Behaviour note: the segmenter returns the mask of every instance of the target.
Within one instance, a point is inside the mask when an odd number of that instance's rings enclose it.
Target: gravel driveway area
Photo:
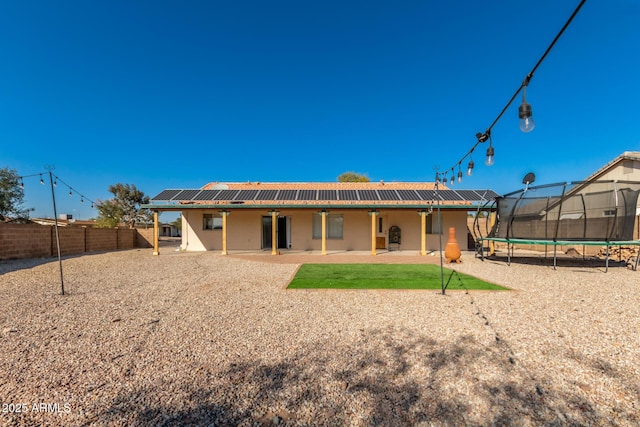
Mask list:
[[[0,261],[0,425],[131,426],[226,425],[422,425],[429,426],[640,425],[640,273],[613,265],[609,270],[568,261],[555,270],[535,259],[517,259],[508,267],[504,261],[480,260],[467,255],[451,268],[513,289],[499,292],[415,291],[285,290],[301,262],[321,259],[313,256],[222,256],[215,253],[165,253],[155,257],[146,249],[65,258],[63,262],[66,295],[61,297],[58,260]],[[409,256],[367,257],[368,262],[407,262]],[[433,262],[436,257],[414,257],[417,262]]]

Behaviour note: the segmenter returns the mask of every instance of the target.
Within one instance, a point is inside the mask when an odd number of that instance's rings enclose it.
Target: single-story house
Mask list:
[[[159,224],[159,236],[166,237],[180,237],[180,231],[175,225],[168,223],[163,223]]]
[[[329,251],[341,251],[370,250],[374,256],[377,250],[413,250],[425,255],[430,251],[438,250],[440,243],[440,230],[456,229],[456,238],[463,248],[468,239],[467,214],[498,195],[491,190],[453,190],[439,183],[438,189],[433,183],[381,182],[358,183],[266,183],[258,182],[236,183],[210,183],[198,189],[167,189],[152,198],[150,204],[143,206],[155,212],[155,228],[159,228],[157,213],[169,211],[181,212],[182,220],[181,249],[187,251],[220,251],[223,255],[233,250],[248,251],[270,250],[272,254],[290,250],[321,251],[322,255]],[[159,251],[156,238],[154,253]]]

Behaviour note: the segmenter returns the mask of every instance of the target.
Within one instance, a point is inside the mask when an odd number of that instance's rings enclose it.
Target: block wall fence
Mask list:
[[[152,247],[153,237],[153,229],[119,229],[93,228],[73,226],[59,227],[60,248],[62,256],[81,254],[90,252]],[[57,247],[55,230],[54,226],[31,224],[0,224],[0,260],[32,258],[44,258],[57,256]]]

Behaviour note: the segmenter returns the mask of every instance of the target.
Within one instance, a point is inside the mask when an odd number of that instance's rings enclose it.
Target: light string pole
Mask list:
[[[64,278],[61,257],[61,251],[59,226],[55,194],[55,189],[59,181],[69,188],[69,196],[71,197],[75,191],[80,197],[80,203],[84,203],[85,200],[91,203],[91,208],[94,209],[95,202],[82,194],[54,174],[55,166],[51,165],[45,165],[44,168],[47,172],[18,176],[18,184],[21,189],[24,189],[24,179],[26,178],[38,176],[40,184],[44,186],[45,182],[43,175],[48,173],[49,177],[50,186],[54,217],[54,226],[55,230],[57,254],[60,274],[61,294],[65,296]]]
[[[457,162],[450,168],[446,169],[445,176],[450,170],[453,175],[456,168],[460,169],[463,162],[468,156],[470,160],[466,175],[471,176],[472,171],[475,166],[471,156],[476,147],[481,144],[489,141],[489,146],[487,150],[487,158],[485,163],[489,166],[493,165],[494,161],[495,150],[492,144],[491,135],[491,131],[514,101],[522,90],[523,96],[522,103],[519,107],[518,112],[520,129],[524,132],[529,132],[533,130],[535,126],[532,115],[532,110],[531,105],[526,102],[526,89],[538,68],[545,59],[556,43],[568,27],[584,4],[587,0],[581,0],[573,12],[542,55],[503,108],[484,133],[480,132],[476,134],[476,142],[468,152]],[[458,182],[461,182],[462,176],[458,172]],[[437,172],[437,176],[439,179],[442,173]]]
[[[54,217],[55,230],[57,249],[57,254],[59,265],[60,278],[61,286],[61,295],[65,296],[63,271],[61,257],[58,218],[56,204],[54,188],[53,174],[52,171],[56,168],[52,165],[45,165],[45,169],[48,171],[50,182],[51,191],[53,207]]]
[[[443,258],[442,231],[441,211],[440,206],[440,199],[438,195],[439,183],[440,179],[439,174],[439,168],[437,165],[434,169],[436,170],[436,180],[434,185],[434,189],[433,196],[437,204],[438,231],[439,239],[439,247],[440,267],[441,289],[442,295],[445,295],[444,275]]]

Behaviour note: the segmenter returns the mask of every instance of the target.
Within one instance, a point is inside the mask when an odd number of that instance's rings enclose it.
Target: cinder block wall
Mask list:
[[[136,229],[136,247],[141,248],[149,248],[153,247],[153,228],[148,229]]]
[[[63,256],[86,252],[85,243],[86,238],[85,233],[86,228],[78,227],[58,227],[59,232],[61,255]],[[55,234],[55,227],[45,226],[51,230],[52,237],[51,242],[51,254],[57,255],[57,244]]]
[[[117,249],[117,240],[118,231],[117,229],[95,228],[87,228],[87,251],[105,251]]]
[[[51,237],[52,227],[28,224],[0,224],[0,259],[36,258],[52,256],[51,247],[52,238]]]
[[[131,249],[137,247],[152,247],[153,229],[138,230],[134,229],[105,229],[78,227],[58,227],[61,255],[64,256],[95,251],[109,251],[121,249]],[[57,247],[55,227],[35,224],[10,224],[0,223],[0,260],[31,258],[43,258],[57,256]],[[148,237],[142,239],[141,234]]]

